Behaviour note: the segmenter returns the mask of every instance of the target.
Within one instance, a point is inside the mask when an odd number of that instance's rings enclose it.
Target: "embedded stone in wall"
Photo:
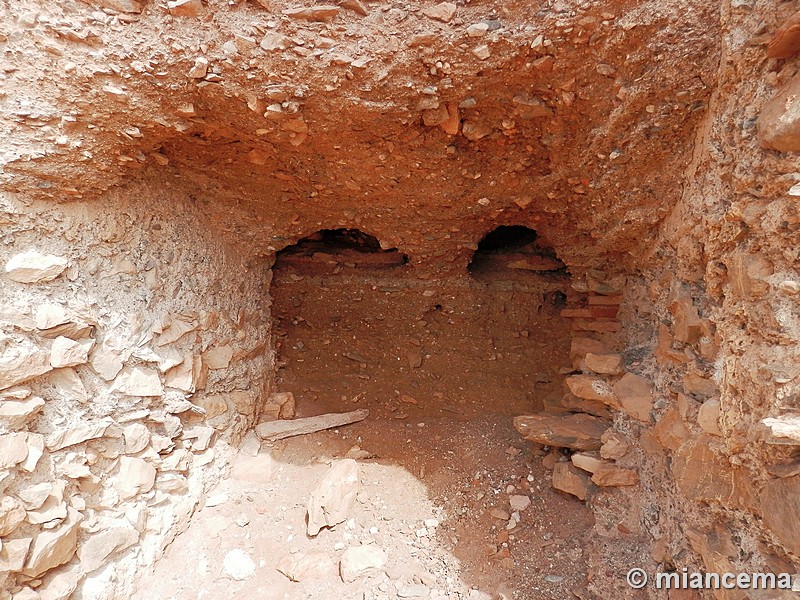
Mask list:
[[[800,445],[800,416],[794,415],[783,415],[776,418],[765,418],[760,422],[770,431],[766,441],[772,444]]]
[[[783,152],[800,152],[800,77],[796,77],[772,99],[765,104],[757,120],[758,138],[761,145],[766,148]]]
[[[52,369],[49,353],[26,338],[14,337],[3,340],[0,335],[0,343],[4,346],[0,352],[0,391],[27,381],[48,372]]]
[[[16,328],[24,332],[29,332],[35,330],[35,323],[29,306],[16,306],[8,304],[0,307],[0,324],[6,324]]]
[[[17,432],[0,435],[0,469],[10,469],[23,462],[27,458],[28,452],[27,434],[23,432]]]
[[[125,456],[119,458],[119,471],[115,479],[114,484],[122,499],[132,498],[138,494],[146,492],[152,489],[155,481],[156,470],[151,464],[140,458]]]
[[[170,369],[165,375],[164,384],[168,387],[182,390],[190,393],[195,391],[196,387],[196,381],[194,365],[194,361],[192,356],[187,356],[180,364]]]
[[[30,473],[34,471],[38,463],[44,452],[44,436],[37,433],[25,433],[28,450],[28,454],[26,458],[19,466],[21,469]]]
[[[564,394],[559,401],[558,406],[566,409],[571,412],[579,412],[588,414],[609,420],[613,418],[612,410],[604,403],[597,401],[579,398],[570,392]]]
[[[69,561],[76,552],[78,527],[84,516],[70,506],[67,510],[67,516],[61,525],[54,529],[40,531],[34,540],[22,573],[30,577],[37,577],[51,569]]]
[[[681,350],[672,349],[674,339],[671,334],[669,328],[663,324],[659,324],[658,329],[658,344],[654,353],[655,358],[660,362],[675,363],[687,363],[689,359],[685,353]]]
[[[145,397],[162,395],[163,391],[161,380],[157,371],[149,368],[136,366],[124,367],[114,381],[111,389],[132,396],[141,396]]]
[[[19,429],[35,417],[45,404],[44,400],[38,397],[33,396],[29,398],[19,400],[13,399],[6,399],[0,400],[0,422],[6,423],[10,429]]]
[[[602,378],[591,375],[574,375],[566,378],[565,381],[569,389],[576,396],[588,400],[598,401],[615,408],[619,408],[619,403],[613,392],[611,385]]]
[[[32,538],[28,537],[9,540],[4,540],[0,549],[0,574],[4,575],[11,572],[17,572],[22,570],[32,542]]]
[[[123,368],[123,364],[120,353],[114,348],[110,340],[104,340],[101,344],[97,346],[91,356],[90,363],[92,370],[105,380],[110,381],[114,380]]]
[[[248,416],[254,414],[256,406],[257,393],[249,390],[234,390],[228,394],[228,396],[235,406],[238,413]]]
[[[197,452],[205,451],[210,446],[215,433],[213,428],[198,425],[184,430],[182,439],[190,445],[192,451]],[[257,439],[254,432],[252,432],[252,438]],[[259,450],[256,450],[256,456]]]
[[[735,573],[736,571],[730,559],[738,555],[737,549],[727,528],[722,525],[718,525],[714,528],[705,532],[692,528],[686,529],[686,536],[693,550],[700,555],[707,572],[716,573]],[[720,590],[713,595],[721,600],[745,600],[749,596],[741,591],[731,590]]]
[[[114,420],[110,418],[106,418],[96,422],[84,424],[74,428],[69,428],[57,430],[47,437],[46,444],[49,451],[56,451],[66,447],[101,437],[104,435],[110,426],[114,425]]]
[[[195,404],[203,408],[205,412],[206,419],[212,419],[226,413],[228,410],[228,404],[226,400],[226,394],[212,394],[210,395],[205,395],[195,399]]]
[[[139,540],[139,533],[131,527],[113,527],[90,535],[81,545],[77,552],[81,565],[81,570],[86,573],[93,571],[105,564],[109,556],[131,546]]]
[[[19,492],[19,496],[27,510],[26,520],[33,525],[56,523],[67,517],[67,506],[63,498],[66,485],[65,480],[58,480],[53,482],[45,482],[25,488]]]
[[[719,426],[720,406],[720,401],[717,399],[708,399],[699,408],[697,416],[697,423],[705,432],[717,436],[722,436],[722,432]]]
[[[604,462],[599,465],[592,475],[591,481],[599,486],[609,487],[632,486],[638,484],[639,480],[638,473],[632,469],[620,467],[612,463]]]
[[[594,473],[604,461],[594,452],[577,452],[570,457],[572,463],[579,468],[590,473]]]
[[[593,372],[601,374],[616,375],[620,374],[624,372],[623,365],[623,358],[621,354],[615,353],[607,354],[587,353],[584,360],[586,367]]]
[[[296,404],[294,396],[292,392],[276,392],[271,394],[267,402],[262,409],[262,417],[274,419],[290,419],[294,417]]]
[[[570,349],[570,356],[574,368],[579,368],[581,363],[586,355],[590,353],[601,354],[606,353],[608,350],[605,344],[596,339],[577,336],[572,338]]]
[[[76,590],[81,578],[81,574],[73,570],[64,570],[53,574],[48,574],[46,579],[43,584],[36,589],[36,592],[39,596],[38,600],[68,600]]]
[[[514,418],[514,427],[528,440],[543,444],[580,450],[595,450],[600,448],[602,435],[609,427],[609,422],[599,418],[585,414],[556,415],[538,414],[539,415],[521,416]]]
[[[0,502],[0,537],[4,537],[14,532],[21,523],[25,520],[26,512],[21,503],[16,499],[10,496],[4,496]]]
[[[674,453],[672,465],[672,473],[679,488],[687,497],[696,500],[727,502],[737,493],[735,482],[734,471],[729,461],[715,450],[716,446],[710,436],[703,434],[687,441]]]
[[[125,444],[125,452],[128,454],[136,454],[146,448],[150,441],[150,430],[144,425],[140,423],[133,423],[123,427],[123,437]]]
[[[177,341],[189,332],[196,330],[198,324],[194,321],[188,322],[178,318],[174,318],[166,329],[162,332],[160,334],[156,342],[157,346],[163,346]]]
[[[712,380],[697,373],[689,372],[684,375],[683,380],[683,384],[685,392],[702,399],[718,396],[719,390],[716,384]]]
[[[47,377],[47,381],[52,385],[59,398],[70,403],[86,403],[89,398],[88,392],[85,387],[82,380],[75,370],[71,368],[61,368],[50,372]]]
[[[694,343],[699,340],[702,335],[702,323],[697,310],[693,304],[691,296],[685,292],[681,292],[672,300],[669,306],[669,310],[674,319],[672,332],[675,340],[686,343]]]
[[[602,446],[600,448],[600,456],[605,459],[617,460],[623,458],[628,452],[630,448],[630,442],[622,433],[609,429],[601,437]]]
[[[50,363],[53,368],[71,367],[80,365],[88,362],[88,355],[91,349],[94,344],[94,340],[89,339],[81,341],[75,341],[67,337],[59,336],[53,342],[51,346]]]
[[[71,318],[66,309],[62,304],[51,302],[46,302],[39,305],[36,310],[34,317],[34,321],[37,329],[45,332],[54,328],[63,326],[71,322]]]
[[[224,345],[222,346],[214,346],[206,350],[202,355],[203,360],[209,369],[215,370],[228,368],[234,352],[233,349],[230,345]]]
[[[790,58],[800,51],[800,11],[795,13],[785,20],[778,30],[776,30],[773,38],[768,45],[766,54],[768,58],[786,59]]]
[[[621,379],[614,384],[613,389],[613,394],[615,395],[624,411],[631,416],[643,422],[651,422],[650,414],[653,408],[653,396],[652,385],[650,381],[642,377],[627,372]]]
[[[761,297],[768,291],[770,286],[766,279],[774,273],[774,268],[772,264],[766,257],[759,253],[750,254],[741,250],[732,252],[726,264],[732,292],[735,298],[746,300]]]
[[[307,531],[310,536],[316,536],[322,527],[331,527],[346,520],[352,511],[360,485],[358,463],[350,458],[334,462],[323,479],[311,494],[308,501],[308,518]]]
[[[677,409],[672,407],[661,415],[653,429],[654,436],[661,446],[671,451],[677,450],[685,441],[691,437],[691,433],[684,423]]]
[[[181,364],[186,359],[180,351],[173,347],[159,349],[158,353],[159,361],[158,365],[159,369],[162,373],[165,373],[174,367]]]
[[[14,255],[6,264],[5,269],[6,276],[11,280],[22,283],[41,283],[51,281],[60,275],[68,267],[68,259],[59,256],[42,254],[36,251],[33,250]]]
[[[800,512],[800,475],[781,479],[772,479],[767,481],[760,495],[761,512],[766,525],[789,551],[795,554],[800,554],[800,520],[798,516]]]

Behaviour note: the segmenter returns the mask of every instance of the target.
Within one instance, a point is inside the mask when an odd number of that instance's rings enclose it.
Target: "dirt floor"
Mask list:
[[[512,427],[510,416],[540,410],[544,397],[560,389],[559,368],[568,363],[564,325],[552,300],[565,281],[526,272],[487,273],[452,283],[424,283],[404,277],[404,266],[388,266],[380,255],[349,253],[335,257],[322,255],[313,260],[292,255],[276,266],[272,291],[279,352],[278,390],[294,392],[299,417],[369,407],[368,420],[338,429],[285,440],[262,448],[261,455],[271,476],[264,484],[226,479],[184,533],[173,543],[151,577],[146,578],[134,600],[157,598],[405,598],[409,597],[539,599],[585,597],[587,558],[582,549],[593,522],[590,511],[578,501],[552,490],[542,461]],[[311,539],[305,532],[306,500],[335,457],[354,456],[359,457],[362,485],[355,514],[346,522]],[[284,556],[321,553],[337,564],[345,547],[374,543],[389,555],[385,569],[349,584],[325,569],[296,583],[275,569]],[[254,575],[241,583],[224,574],[225,556],[236,548],[247,552],[257,566]],[[510,503],[511,496],[526,496],[531,505],[516,512]]]

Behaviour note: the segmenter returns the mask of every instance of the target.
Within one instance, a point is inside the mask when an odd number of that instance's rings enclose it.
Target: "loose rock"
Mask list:
[[[429,18],[446,23],[450,22],[454,17],[457,11],[457,7],[455,4],[447,2],[443,2],[434,6],[423,9],[422,13]]]
[[[351,514],[360,485],[358,463],[351,459],[343,459],[332,464],[328,472],[318,486],[311,494],[308,501],[308,518],[307,531],[309,536],[316,536],[322,527],[332,527],[339,523],[344,522]]]
[[[556,489],[568,493],[575,496],[581,500],[585,500],[588,493],[589,479],[586,474],[569,463],[558,463],[554,466],[552,486]]]
[[[386,563],[387,557],[386,553],[381,549],[376,546],[358,546],[360,547],[348,548],[343,554],[340,563],[340,574],[343,581],[349,583],[380,568]]]
[[[287,556],[280,560],[276,566],[277,570],[293,581],[299,582],[304,580],[326,578],[335,572],[336,566],[333,560],[325,553],[314,553],[310,554],[296,553]]]
[[[223,570],[226,575],[237,581],[243,581],[250,578],[255,572],[256,565],[248,553],[239,549],[234,549],[227,553],[223,561]]]

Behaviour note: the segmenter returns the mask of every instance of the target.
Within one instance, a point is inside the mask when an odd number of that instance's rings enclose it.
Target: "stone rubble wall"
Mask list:
[[[596,451],[578,451],[566,463],[553,456],[545,457],[554,468],[554,487],[586,499],[595,512],[597,543],[593,549],[591,589],[606,596],[615,586],[621,594],[629,591],[625,583],[608,576],[610,565],[656,569],[712,572],[796,574],[800,569],[800,367],[800,274],[797,158],[800,123],[793,96],[798,81],[797,56],[770,57],[770,49],[780,44],[800,47],[796,6],[765,2],[733,2],[723,7],[724,50],[719,69],[720,83],[696,142],[695,158],[688,171],[682,200],[665,221],[658,242],[642,256],[640,271],[604,280],[622,296],[618,318],[623,327],[620,338],[600,341],[597,335],[573,331],[573,368],[582,372],[566,377],[569,392],[562,401],[563,407],[612,419]],[[592,277],[574,277],[574,287],[590,294],[564,315],[574,319],[604,316],[591,309]],[[713,590],[708,598],[795,598],[796,591]],[[641,384],[625,404],[616,386],[626,377],[618,364],[597,356],[621,351],[622,369],[635,373]],[[605,487],[597,479],[598,469],[610,469],[633,468],[639,477],[622,474]],[[624,438],[624,452],[611,457],[610,435]],[[653,559],[649,565],[638,564],[644,554]],[[615,466],[603,466],[609,458],[617,459]]]
[[[268,395],[274,360],[269,345],[268,266],[252,267],[242,250],[225,245],[187,197],[168,189],[151,190],[134,187],[109,193],[101,202],[52,205],[9,196],[0,197],[3,242],[0,253],[0,433],[0,598],[58,600],[65,598],[98,599],[128,597],[134,577],[154,563],[187,522],[210,486],[220,478],[231,457],[230,449],[253,424],[262,399]]]
[[[770,60],[767,44],[777,39],[781,26],[796,18],[797,6],[766,1],[726,4],[722,16],[725,34],[718,86],[705,127],[701,129],[682,200],[663,227],[659,260],[638,290],[655,342],[649,366],[663,401],[654,430],[641,439],[655,474],[666,473],[665,483],[647,487],[648,502],[664,507],[655,528],[655,560],[679,567],[691,562],[710,572],[797,572],[800,568],[800,452],[800,401],[800,330],[799,213],[791,189],[798,179],[796,154],[773,151],[763,138],[774,119],[800,133],[800,121],[785,101],[782,114],[774,114],[774,104],[796,76],[797,60]],[[794,597],[793,592],[752,593],[752,597]],[[715,598],[740,598],[742,593],[723,590],[713,593]]]
[[[527,438],[543,444],[571,448],[570,454],[554,451],[542,459],[553,472],[552,486],[587,502],[595,513],[594,542],[590,549],[590,590],[607,597],[614,590],[623,597],[631,591],[620,574],[636,566],[650,572],[686,569],[691,572],[796,574],[800,565],[797,520],[800,497],[800,470],[797,407],[792,404],[800,328],[782,328],[783,342],[767,344],[733,331],[727,303],[732,300],[751,316],[776,305],[785,306],[788,285],[787,272],[767,280],[760,293],[749,298],[750,304],[731,292],[737,281],[725,282],[729,296],[719,305],[700,282],[677,278],[667,268],[656,281],[635,274],[613,275],[594,271],[573,278],[573,288],[579,292],[561,314],[572,321],[572,342],[563,398],[545,408],[549,417],[519,417],[514,424]],[[791,598],[795,592],[781,590],[747,596],[728,590],[715,590],[709,598]],[[757,302],[771,296],[775,304]]]

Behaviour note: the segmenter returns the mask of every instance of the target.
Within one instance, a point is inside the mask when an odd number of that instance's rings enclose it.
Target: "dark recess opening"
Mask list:
[[[338,229],[324,229],[301,239],[296,243],[285,248],[278,253],[275,266],[288,265],[299,266],[312,264],[339,263],[348,266],[380,268],[387,268],[405,265],[408,261],[408,256],[399,252],[397,248],[382,249],[379,239],[356,228],[340,228]]]
[[[536,231],[528,227],[519,225],[503,225],[487,233],[480,241],[468,268],[469,272],[478,276],[500,271],[513,270],[525,273],[567,275],[566,265],[557,256],[555,250],[540,237]]]

